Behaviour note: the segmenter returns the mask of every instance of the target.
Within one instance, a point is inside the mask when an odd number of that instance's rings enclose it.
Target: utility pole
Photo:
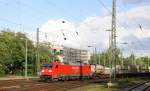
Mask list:
[[[93,61],[96,61],[96,52],[97,50],[95,46],[88,46],[90,49],[90,47],[94,48],[93,51],[93,59],[91,63],[92,64],[97,63]]]
[[[36,68],[37,75],[38,77],[40,69],[40,64],[39,51],[39,28],[37,28],[37,54],[36,58],[37,56],[36,60],[36,64],[37,70]]]
[[[101,64],[100,60],[101,62],[101,58],[100,55],[101,57],[100,50],[98,54],[99,58],[98,56],[99,60],[98,64],[100,65]]]
[[[91,63],[93,66],[95,59],[95,53],[94,49],[92,49],[93,51],[93,59]]]
[[[112,49],[111,47],[112,53],[112,58],[114,70],[114,76],[113,74],[114,78],[114,82],[116,79],[116,55],[117,57],[116,48],[116,0],[113,0],[112,5],[113,3],[112,8],[112,27],[111,38],[112,40],[111,41],[111,45]]]
[[[27,44],[27,39],[25,40],[26,42],[26,46],[24,47],[26,47],[25,51],[26,49],[25,54],[25,77],[26,79],[28,75],[27,72],[27,67],[28,69],[27,64],[28,63],[27,60],[28,60],[27,57],[27,51],[28,53]]]
[[[124,53],[121,53],[121,65],[122,69],[124,65],[123,54]]]
[[[104,69],[106,66],[106,52],[104,52]]]
[[[95,56],[94,55],[95,61],[94,59],[95,62],[95,66],[97,63],[97,50],[95,46],[94,50],[95,48],[95,54],[94,52]]]
[[[149,57],[147,60],[147,65],[148,67],[147,68],[149,73]]]

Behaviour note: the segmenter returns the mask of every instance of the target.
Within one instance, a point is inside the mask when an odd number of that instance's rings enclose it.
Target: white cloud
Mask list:
[[[135,36],[140,39],[147,37],[150,37],[150,31],[149,33],[150,27],[149,28],[150,20],[150,15],[149,17],[150,13],[150,6],[142,6],[144,7],[140,7],[134,8],[126,12],[123,12],[118,15],[119,16],[118,19],[120,21],[119,24],[120,22],[122,26],[126,28],[126,30],[123,30],[127,32],[126,35],[128,32],[128,36],[130,34],[131,36],[131,34]],[[139,27],[139,23],[142,27],[142,32],[141,29]],[[122,36],[124,37],[125,33],[124,32]]]
[[[57,44],[62,45],[76,47],[80,47],[80,42],[79,44],[80,40],[79,42],[78,37],[76,33],[76,29],[73,23],[66,21],[68,20],[61,19],[57,19],[59,20],[50,20],[44,24],[40,27],[40,32],[41,30],[40,35],[41,36],[40,39],[42,41],[47,41],[51,42],[53,41]],[[65,21],[65,23],[62,23],[62,21]],[[67,38],[67,40],[64,40],[64,38]],[[63,32],[64,34],[66,36],[63,36]]]
[[[146,38],[150,37],[150,29],[145,29],[141,30],[137,29],[136,30],[135,34],[137,38],[142,39],[142,38]]]
[[[56,43],[62,44],[66,46],[81,48],[87,48],[88,45],[93,45],[103,49],[108,47],[108,41],[109,33],[104,30],[112,29],[111,28],[111,16],[107,15],[105,16],[89,17],[82,21],[79,26],[77,26],[71,22],[68,21],[63,19],[54,20],[52,19],[41,25],[40,30],[40,31],[45,32],[47,32],[47,40],[45,36],[45,35],[41,33],[40,36],[40,40],[43,41],[50,41],[48,42],[56,41]],[[119,21],[119,25],[117,29],[117,41],[122,42],[124,42],[125,38],[128,40],[132,40],[130,38],[130,36],[135,36],[141,40],[144,38],[146,38],[150,37],[150,26],[149,28],[150,20],[150,6],[141,6],[143,7],[139,7],[133,8],[125,12],[119,12],[117,15],[117,20]],[[63,40],[63,37],[62,32],[64,32],[67,39],[68,40]],[[142,32],[139,28],[138,24],[141,24],[143,28]],[[127,29],[122,28],[120,25],[124,26],[122,27],[127,27]],[[62,21],[66,21],[66,23],[62,23]],[[79,34],[79,35],[76,34],[76,30]]]
[[[110,17],[90,17],[85,20],[77,27],[72,23],[69,22],[65,20],[63,20],[67,22],[66,23],[62,24],[62,19],[54,20],[50,20],[41,26],[40,31],[47,33],[48,37],[47,40],[44,35],[45,34],[41,34],[40,40],[41,39],[43,41],[55,41],[60,44],[67,46],[81,48],[87,48],[88,45],[99,46],[102,48],[104,48],[106,45],[108,41],[108,33],[104,30],[111,29],[106,27],[110,27],[110,23],[111,19]],[[68,40],[63,40],[63,37],[62,33],[63,31],[65,35],[67,39]],[[79,34],[78,36],[76,33],[77,31]],[[102,23],[103,21],[103,25]]]

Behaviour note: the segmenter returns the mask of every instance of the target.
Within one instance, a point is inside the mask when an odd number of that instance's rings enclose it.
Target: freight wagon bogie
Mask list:
[[[51,81],[52,79],[52,77],[48,75],[43,75],[41,76],[40,77],[41,81],[48,82],[46,81]]]
[[[58,79],[60,81],[66,81],[71,80],[75,80],[88,79],[91,77],[89,76],[81,76],[83,77],[77,76],[62,76],[64,77],[61,76],[55,79]]]

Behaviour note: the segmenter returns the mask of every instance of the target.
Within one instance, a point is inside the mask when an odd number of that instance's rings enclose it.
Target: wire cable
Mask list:
[[[97,0],[109,13],[112,14],[111,9],[110,11],[108,7],[107,9],[107,7],[101,0]],[[117,20],[118,21],[118,25],[122,27],[124,31],[125,30],[129,30],[124,26]],[[136,39],[137,40],[143,45],[141,42],[141,40],[135,36],[135,35],[128,31],[126,31],[135,37]]]

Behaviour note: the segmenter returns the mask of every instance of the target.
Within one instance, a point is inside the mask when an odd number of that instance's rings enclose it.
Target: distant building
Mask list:
[[[84,63],[88,64],[90,59],[90,53],[86,50],[71,48],[63,46],[59,46],[57,45],[52,47],[54,48],[53,49],[56,55],[54,56],[58,56],[56,58],[61,62],[71,64],[77,64]]]

